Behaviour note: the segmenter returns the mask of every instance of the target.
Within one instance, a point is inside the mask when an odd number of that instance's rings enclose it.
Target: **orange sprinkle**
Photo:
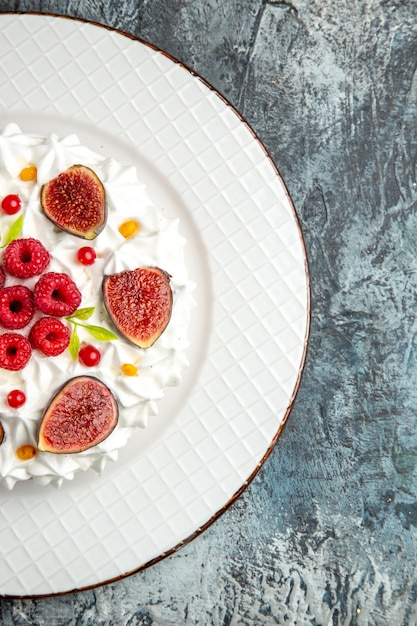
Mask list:
[[[138,372],[138,368],[134,365],[129,363],[124,363],[121,367],[123,373],[127,376],[136,376]]]
[[[37,452],[36,448],[33,445],[27,444],[20,447],[16,450],[16,454],[19,459],[23,461],[26,461],[31,459],[35,457]]]
[[[119,226],[119,231],[124,238],[128,238],[132,237],[137,234],[140,228],[140,223],[135,220],[128,220],[124,222]]]
[[[19,176],[22,181],[31,181],[36,180],[37,174],[37,169],[35,165],[31,164],[21,170]]]

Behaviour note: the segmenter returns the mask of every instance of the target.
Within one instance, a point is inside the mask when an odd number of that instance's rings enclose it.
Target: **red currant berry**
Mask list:
[[[11,391],[10,391],[7,397],[7,401],[10,407],[13,408],[20,408],[26,401],[26,397],[23,391],[16,389]]]
[[[100,362],[101,358],[101,354],[98,349],[91,345],[86,345],[80,349],[79,354],[79,360],[81,364],[87,367],[92,367],[96,365]]]
[[[79,262],[83,265],[87,266],[91,265],[95,262],[96,258],[96,254],[95,250],[91,247],[87,246],[80,248],[77,253],[77,258]]]
[[[21,207],[21,201],[19,196],[15,194],[9,194],[3,198],[1,205],[3,212],[9,215],[13,215],[19,211]]]

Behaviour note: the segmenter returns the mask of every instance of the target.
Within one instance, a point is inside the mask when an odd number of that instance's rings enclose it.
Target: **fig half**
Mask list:
[[[53,398],[44,413],[40,427],[38,442],[38,450],[61,454],[82,452],[98,444],[108,437],[115,427],[118,420],[118,405],[111,391],[106,385],[96,378],[91,376],[78,376],[68,381]]]
[[[107,206],[105,190],[103,184],[93,170],[83,165],[75,164],[42,186],[40,198],[43,212],[57,227],[73,235],[89,240],[95,239],[105,226],[107,218]]]
[[[143,267],[105,276],[103,280],[103,291],[104,303],[111,319],[118,331],[126,338],[139,347],[145,349],[153,345],[163,332],[167,326],[171,316],[173,298],[170,283],[170,274],[157,267]]]

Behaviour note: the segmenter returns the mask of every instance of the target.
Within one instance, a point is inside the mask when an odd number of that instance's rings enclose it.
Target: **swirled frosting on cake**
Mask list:
[[[153,346],[143,351],[122,337],[114,341],[94,342],[82,326],[77,328],[80,340],[96,344],[101,353],[101,362],[95,367],[86,368],[66,351],[58,356],[48,357],[35,350],[28,364],[18,372],[0,368],[0,419],[5,435],[0,448],[0,484],[11,490],[17,481],[32,479],[38,484],[60,486],[65,479],[73,479],[74,473],[91,468],[100,474],[108,460],[117,460],[118,453],[135,429],[146,427],[149,418],[158,413],[158,402],[167,387],[179,385],[183,371],[188,365],[186,350],[188,346],[187,331],[193,304],[192,289],[184,259],[185,239],[179,234],[179,220],[165,217],[152,203],[133,166],[123,166],[111,158],[104,158],[81,144],[75,134],[61,138],[54,134],[44,137],[25,134],[14,124],[9,124],[0,136],[0,198],[17,193],[22,201],[23,227],[20,236],[39,239],[52,256],[48,271],[65,272],[74,280],[82,294],[82,307],[94,307],[94,313],[87,322],[114,331],[103,303],[102,292],[102,276],[143,266],[158,266],[170,274],[173,297],[172,315],[168,326]],[[21,460],[15,452],[22,446],[29,445],[36,448],[39,426],[44,410],[58,390],[71,378],[87,374],[99,378],[112,390],[119,407],[119,419],[115,430],[101,443],[83,452],[72,454],[58,454],[38,451],[32,459]],[[40,204],[40,190],[44,184],[74,164],[83,164],[94,170],[104,186],[107,198],[108,212],[106,227],[89,245],[95,249],[97,256],[94,264],[86,266],[76,262],[76,253],[86,242],[55,227],[43,213]],[[21,389],[26,395],[26,403],[19,409],[9,408],[6,398],[11,389]],[[135,237],[126,239],[119,231],[120,224],[133,219],[141,225]],[[2,214],[0,218],[0,236],[4,239],[17,216]],[[37,167],[36,181],[22,181],[18,175],[29,163]],[[137,376],[126,376],[120,366],[127,363],[137,366]],[[36,277],[25,280],[25,285],[33,289]],[[22,281],[8,277],[7,284],[12,285]],[[28,336],[29,327],[18,332]],[[30,325],[40,316],[37,312]]]

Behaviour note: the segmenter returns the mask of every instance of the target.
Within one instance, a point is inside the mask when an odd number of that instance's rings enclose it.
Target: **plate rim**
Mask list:
[[[299,217],[287,186],[271,154],[258,134],[234,104],[206,79],[188,65],[171,54],[148,41],[140,37],[111,26],[85,18],[51,12],[32,11],[28,10],[16,11],[0,11],[0,15],[19,16],[35,16],[65,20],[94,26],[137,42],[162,55],[176,65],[182,68],[201,83],[222,101],[225,106],[229,109],[248,130],[268,161],[285,194],[297,230],[304,263],[306,306],[305,331],[298,371],[289,401],[278,428],[261,458],[251,473],[221,508],[216,511],[206,522],[169,549],[161,553],[157,556],[126,572],[99,582],[62,591],[37,594],[4,594],[0,592],[0,598],[7,599],[36,599],[56,597],[94,589],[117,582],[151,567],[177,552],[202,534],[224,514],[251,484],[262,468],[276,445],[289,418],[299,391],[305,368],[311,331],[312,308],[311,303],[311,276],[306,244]]]

